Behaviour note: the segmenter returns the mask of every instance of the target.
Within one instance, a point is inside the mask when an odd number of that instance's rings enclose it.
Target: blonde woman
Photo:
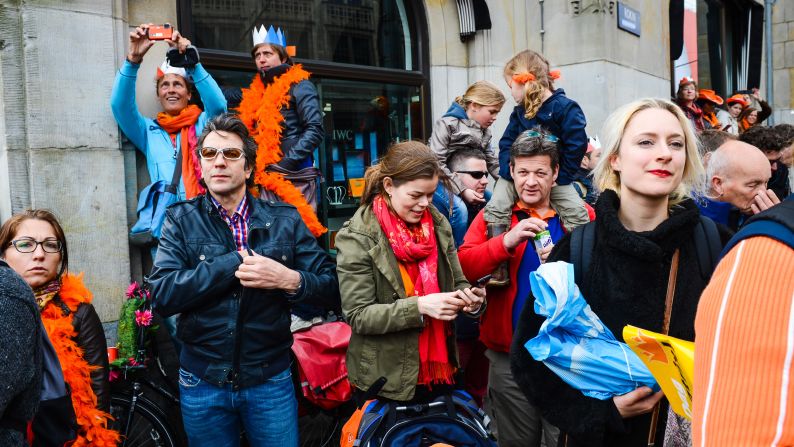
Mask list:
[[[452,226],[456,245],[460,245],[468,227],[469,209],[477,210],[483,207],[489,198],[486,194],[468,186],[490,173],[494,179],[499,178],[499,161],[491,144],[492,136],[490,128],[505,103],[505,97],[497,86],[487,81],[478,81],[468,87],[464,94],[456,98],[442,117],[435,122],[429,143],[430,147],[436,155],[444,173],[452,179],[452,184],[450,189],[439,186],[433,199],[434,204],[449,220]],[[471,150],[481,152],[485,159],[486,170],[471,169],[467,167],[453,166],[452,161],[456,154]]]
[[[698,300],[709,279],[702,277],[694,237],[695,231],[701,220],[698,208],[689,197],[691,190],[700,184],[703,168],[697,149],[697,139],[683,112],[672,102],[661,99],[642,99],[621,107],[608,118],[601,134],[604,138],[603,154],[594,171],[594,183],[603,191],[596,204],[595,234],[590,264],[578,282],[581,292],[593,310],[617,338],[621,340],[623,327],[628,324],[662,333],[669,277],[674,257],[678,258],[677,276],[670,315],[669,334],[690,341],[694,339],[694,319]],[[514,377],[521,388],[540,409],[544,417],[561,429],[561,441],[567,438],[567,446],[648,446],[652,413],[656,404],[662,402],[654,434],[660,445],[668,408],[662,394],[645,387],[605,400],[590,398],[566,384],[542,363],[534,361],[522,345],[536,335],[544,319],[534,313],[533,305],[526,305],[522,311],[511,351]],[[550,256],[549,261],[571,261],[573,251],[569,235],[558,242]]]

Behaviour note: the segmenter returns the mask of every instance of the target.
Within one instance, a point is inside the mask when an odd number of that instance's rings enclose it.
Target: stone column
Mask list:
[[[126,236],[128,227],[125,194],[125,171],[117,128],[110,111],[109,98],[118,60],[120,36],[118,25],[126,8],[124,0],[75,0],[67,4],[50,0],[31,0],[23,2],[6,2],[0,6],[0,92],[3,106],[0,112],[0,183],[0,212],[3,218],[27,208],[47,208],[55,212],[66,231],[70,254],[70,270],[75,273],[85,272],[84,280],[94,295],[94,304],[103,321],[115,320],[130,277],[129,249]]]

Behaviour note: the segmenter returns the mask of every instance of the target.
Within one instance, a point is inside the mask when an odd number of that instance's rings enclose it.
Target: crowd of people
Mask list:
[[[141,62],[154,43],[144,23],[129,33],[129,51],[114,84],[110,106],[121,130],[145,157],[152,184],[143,194],[157,195],[150,207],[162,209],[143,228],[154,265],[150,276],[153,304],[178,346],[180,403],[185,432],[191,446],[238,445],[242,430],[251,446],[298,446],[298,411],[290,364],[292,332],[321,323],[328,313],[340,313],[352,329],[345,361],[357,406],[369,399],[419,405],[464,387],[489,414],[498,446],[617,446],[674,445],[786,445],[794,443],[791,354],[794,345],[793,204],[790,175],[794,125],[764,126],[772,110],[755,89],[723,98],[683,77],[675,99],[639,99],[617,109],[608,117],[598,138],[587,136],[584,110],[555,85],[561,74],[538,52],[524,49],[504,64],[503,77],[515,105],[497,145],[491,127],[507,101],[499,86],[483,80],[470,85],[434,124],[429,142],[409,141],[393,144],[366,173],[359,209],[335,236],[336,263],[315,238],[325,230],[314,212],[317,178],[298,185],[323,134],[318,95],[279,29],[254,28],[251,56],[257,72],[249,89],[224,93],[201,64],[192,43],[176,31],[166,41],[171,49],[157,73],[156,94],[163,111],[151,120],[137,110],[134,87]],[[54,214],[44,210],[27,210],[0,226],[0,318],[7,334],[1,353],[0,385],[0,445],[117,445],[118,434],[109,429],[108,359],[104,332],[81,276],[69,272],[66,234]],[[543,264],[561,261],[581,265],[575,281],[592,310],[619,339],[626,324],[697,343],[692,425],[670,411],[663,393],[645,386],[601,400],[581,393],[523,348],[541,329],[530,278]],[[743,405],[738,389],[753,397],[754,405]],[[589,246],[574,235],[590,234]],[[191,103],[197,91],[204,107]]]

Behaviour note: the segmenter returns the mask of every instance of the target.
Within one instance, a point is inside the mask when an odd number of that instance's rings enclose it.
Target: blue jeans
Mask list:
[[[453,196],[452,210],[450,213],[450,202],[449,204],[450,191],[440,184],[434,194],[433,204],[440,213],[448,219],[452,228],[452,232],[456,247],[460,247],[463,243],[464,238],[469,226],[469,213],[468,208],[464,200],[457,195]],[[490,200],[491,194],[487,189],[484,194],[486,202]]]
[[[263,384],[234,391],[231,384],[226,384],[222,387],[211,384],[180,368],[179,377],[181,407],[184,426],[191,447],[236,447],[240,445],[241,427],[245,429],[246,437],[251,447],[297,447],[299,438],[298,429],[297,401],[289,368],[271,378]]]

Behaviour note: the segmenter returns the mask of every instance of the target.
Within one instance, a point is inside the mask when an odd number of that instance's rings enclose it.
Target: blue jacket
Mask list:
[[[566,97],[563,89],[556,89],[548,99],[544,101],[534,118],[529,120],[524,117],[525,109],[523,105],[516,106],[511,114],[509,123],[499,143],[499,151],[500,176],[512,180],[509,170],[510,150],[513,143],[521,132],[532,129],[537,126],[541,126],[559,138],[560,156],[560,169],[557,181],[557,185],[568,185],[574,180],[587,148],[588,140],[585,129],[586,121],[584,114],[580,106],[574,101]]]
[[[137,108],[135,93],[135,87],[138,70],[141,66],[125,60],[116,77],[111,95],[111,106],[114,117],[122,131],[145,157],[150,178],[152,183],[163,180],[170,184],[176,165],[176,150],[167,132],[159,126],[155,120],[141,115]],[[196,136],[201,133],[208,120],[226,111],[226,100],[217,83],[201,65],[197,64],[193,69],[187,69],[187,75],[191,76],[204,104],[204,109],[196,123]],[[184,183],[180,180],[178,191],[180,200],[185,198]],[[180,137],[177,136],[177,148],[181,146]]]
[[[710,199],[706,197],[702,197],[695,201],[699,209],[701,214],[711,219],[716,223],[724,225],[731,230],[735,232],[742,226],[746,218],[738,209],[728,202],[721,202]]]
[[[293,296],[276,289],[244,288],[234,274],[243,260],[237,251],[233,233],[206,195],[200,195],[190,200],[169,205],[151,278],[154,307],[163,317],[181,313],[178,323],[178,337],[184,344],[180,354],[180,365],[191,373],[219,387],[229,379],[242,388],[257,385],[290,366],[291,329],[290,307],[300,302],[324,309],[340,308],[339,288],[334,263],[312,235],[293,206],[279,202],[261,200],[248,195],[250,214],[248,245],[256,253],[276,261],[300,273],[303,283]]]

